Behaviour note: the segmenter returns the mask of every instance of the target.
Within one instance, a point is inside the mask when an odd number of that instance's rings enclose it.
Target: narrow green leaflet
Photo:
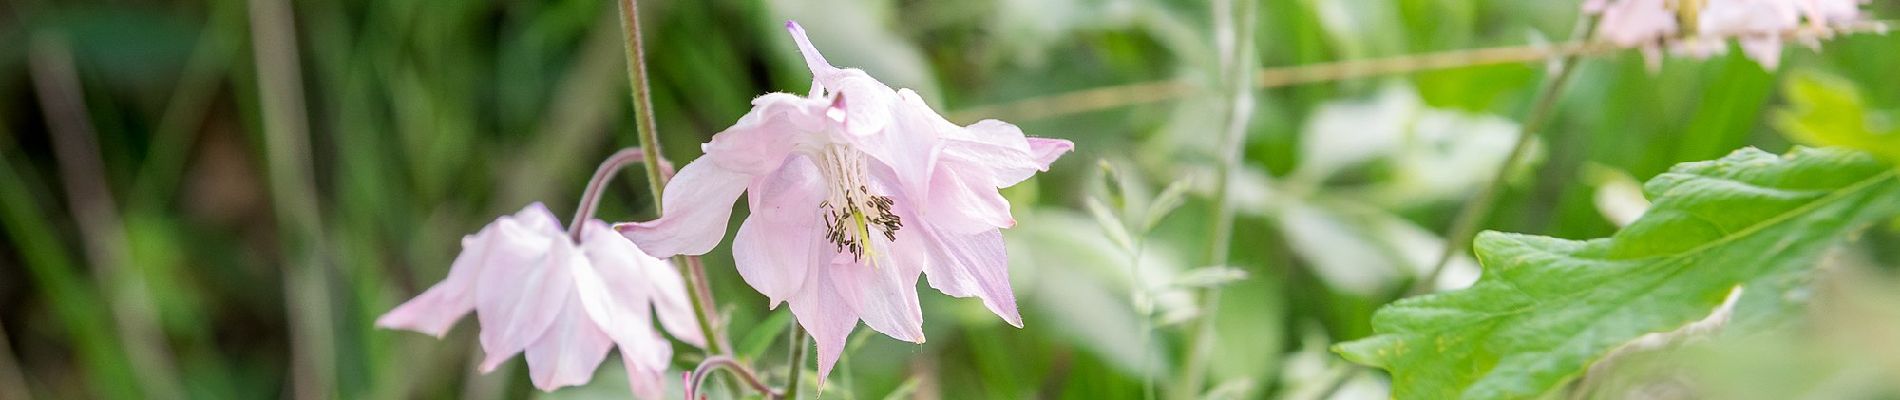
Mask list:
[[[1795,141],[1814,146],[1835,146],[1867,151],[1889,160],[1900,160],[1900,125],[1896,125],[1893,112],[1872,109],[1852,82],[1816,71],[1804,71],[1786,80],[1784,91],[1790,99],[1790,104],[1776,112],[1774,123],[1781,131]]]
[[[1478,236],[1474,248],[1484,269],[1482,278],[1469,289],[1400,300],[1379,310],[1372,319],[1376,335],[1334,348],[1349,360],[1390,370],[1396,398],[1526,398],[1544,395],[1585,371],[1590,364],[1616,347],[1646,333],[1670,331],[1708,315],[1733,288],[1761,277],[1810,268],[1829,246],[1869,221],[1900,213],[1900,182],[1892,169],[1864,153],[1825,149],[1798,149],[1780,157],[1749,147],[1719,160],[1681,164],[1645,183],[1644,191],[1654,204],[1646,214],[1610,238],[1579,241],[1490,231]],[[1735,311],[1738,316],[1755,311],[1742,304]]]

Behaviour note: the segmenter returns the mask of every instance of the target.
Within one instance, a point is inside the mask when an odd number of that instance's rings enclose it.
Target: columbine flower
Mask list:
[[[598,220],[587,220],[578,244],[562,230],[557,218],[538,202],[511,216],[504,216],[463,240],[463,251],[453,262],[446,279],[377,319],[378,327],[416,331],[440,337],[464,315],[474,310],[482,329],[478,338],[486,354],[479,368],[486,373],[524,350],[534,385],[544,391],[586,383],[609,349],[618,344],[633,390],[643,398],[662,397],[662,376],[671,357],[671,346],[653,327],[654,310],[665,329],[680,340],[700,347],[704,344],[689,306],[681,276],[667,263],[647,255]]]
[[[1767,69],[1775,69],[1778,65],[1784,36],[1798,28],[1803,18],[1824,38],[1831,26],[1856,21],[1864,17],[1860,8],[1867,0],[1587,0],[1583,6],[1584,12],[1602,15],[1597,26],[1598,35],[1608,42],[1625,47],[1640,47],[1653,70],[1656,66],[1660,48],[1665,44],[1676,53],[1697,57],[1706,57],[1727,51],[1725,39],[1733,38],[1738,41],[1745,55]],[[1693,25],[1694,36],[1678,37],[1683,24]],[[1802,42],[1817,49],[1820,43],[1814,35]]]
[[[846,337],[860,319],[873,329],[897,339],[921,343],[924,338],[915,284],[921,272],[936,289],[955,297],[980,297],[989,309],[1013,325],[1022,326],[1007,278],[1006,257],[999,229],[1014,225],[1007,202],[997,191],[1033,176],[1074,146],[1068,141],[1025,137],[1018,127],[992,119],[961,127],[942,118],[909,89],[894,90],[859,70],[834,68],[811,45],[800,26],[787,24],[816,79],[809,97],[774,92],[755,99],[753,110],[702,147],[705,155],[682,168],[663,195],[664,217],[652,221],[617,225],[616,229],[654,256],[706,253],[723,238],[733,202],[746,191],[751,212],[733,240],[734,257],[742,279],[768,297],[772,308],[784,301],[817,342],[821,379],[840,356]]]
[[[1860,8],[1862,5],[1870,3],[1870,0],[1799,0],[1802,11],[1806,16],[1810,25],[1819,26],[1825,26],[1835,23],[1858,21],[1864,16]]]
[[[1745,55],[1767,69],[1776,69],[1781,55],[1782,33],[1795,28],[1799,25],[1800,17],[1795,0],[1709,0],[1701,9],[1698,18],[1698,30],[1700,34],[1718,37],[1736,37]]]
[[[1596,33],[1607,41],[1623,47],[1640,47],[1651,70],[1657,69],[1660,56],[1660,45],[1664,40],[1675,36],[1678,31],[1677,14],[1662,0],[1590,0],[1584,4],[1585,12],[1601,14]]]

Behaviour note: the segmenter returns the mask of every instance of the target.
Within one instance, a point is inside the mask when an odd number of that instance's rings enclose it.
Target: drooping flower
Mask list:
[[[555,216],[537,202],[511,216],[503,216],[462,241],[463,250],[454,260],[446,279],[378,318],[377,327],[410,330],[440,337],[462,317],[473,310],[481,327],[479,337],[485,356],[479,367],[485,373],[524,351],[534,386],[545,391],[588,382],[609,349],[618,346],[633,389],[642,399],[662,397],[663,376],[672,355],[671,344],[658,334],[652,323],[656,313],[661,325],[677,339],[696,346],[705,345],[687,300],[683,280],[667,262],[649,256],[598,220],[586,221],[578,244],[564,232]]]
[[[1583,6],[1585,13],[1601,14],[1596,29],[1601,38],[1619,46],[1641,48],[1653,70],[1657,65],[1660,49],[1666,46],[1675,53],[1701,58],[1727,52],[1727,39],[1736,39],[1745,55],[1767,69],[1775,69],[1778,65],[1784,38],[1800,28],[1803,18],[1815,30],[1801,35],[1806,46],[1819,48],[1819,38],[1826,38],[1836,26],[1863,19],[1861,8],[1868,0],[1587,0]],[[1685,24],[1690,31],[1683,32]]]
[[[1700,34],[1715,37],[1736,37],[1744,54],[1767,69],[1775,69],[1778,65],[1781,54],[1783,32],[1796,28],[1800,21],[1800,14],[1795,0],[1709,0],[1700,10],[1697,28]]]
[[[1860,6],[1870,3],[1871,0],[1799,0],[1802,11],[1810,25],[1819,26],[1861,20],[1864,16]]]
[[[1006,256],[999,229],[1013,226],[1008,203],[997,191],[1032,177],[1074,146],[1069,141],[1027,137],[1014,125],[990,119],[962,127],[945,120],[908,89],[894,90],[860,70],[835,68],[812,46],[799,25],[787,24],[816,80],[808,97],[776,92],[755,98],[752,111],[701,147],[706,154],[683,167],[662,196],[664,215],[653,221],[617,224],[616,229],[655,257],[706,253],[723,238],[734,201],[746,192],[750,211],[732,242],[736,267],[744,280],[767,297],[772,308],[784,301],[817,342],[821,378],[827,374],[842,352],[846,337],[859,321],[895,339],[922,343],[924,337],[915,284],[921,273],[938,290],[955,297],[979,297],[990,310],[1015,326],[1022,326],[1007,276]]]
[[[1652,70],[1658,67],[1662,42],[1677,35],[1678,31],[1677,13],[1662,0],[1591,0],[1585,4],[1585,12],[1600,13],[1600,19],[1597,26],[1597,34],[1606,40],[1619,46],[1640,48]]]

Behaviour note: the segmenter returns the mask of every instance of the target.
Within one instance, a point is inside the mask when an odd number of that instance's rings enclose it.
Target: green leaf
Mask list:
[[[1870,109],[1854,84],[1838,77],[1813,71],[1796,74],[1786,81],[1785,90],[1792,104],[1777,111],[1775,118],[1775,125],[1793,140],[1807,145],[1842,147],[1870,152],[1887,160],[1900,160],[1900,126],[1894,126],[1892,112]]]
[[[1614,348],[1646,333],[1670,331],[1708,315],[1735,285],[1748,289],[1754,279],[1811,268],[1827,247],[1866,222],[1900,212],[1900,183],[1895,171],[1862,153],[1827,149],[1799,149],[1780,157],[1751,148],[1740,150],[1720,160],[1681,164],[1649,181],[1643,189],[1655,204],[1646,214],[1610,238],[1581,241],[1493,232],[1478,236],[1474,248],[1485,269],[1482,278],[1469,289],[1400,300],[1379,310],[1373,317],[1374,336],[1334,347],[1348,360],[1390,370],[1397,398],[1521,398],[1541,396],[1582,373],[1590,364]],[[1737,317],[1756,312],[1744,303],[1735,310]]]

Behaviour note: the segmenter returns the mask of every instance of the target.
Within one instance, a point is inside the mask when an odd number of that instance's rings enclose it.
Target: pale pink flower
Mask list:
[[[1806,17],[1810,25],[1821,26],[1845,22],[1860,21],[1864,16],[1860,6],[1870,3],[1870,0],[1799,0],[1802,12]]]
[[[858,321],[896,339],[922,343],[924,337],[915,284],[920,274],[927,275],[931,286],[954,297],[978,296],[990,310],[1014,326],[1022,325],[1008,281],[1005,251],[999,229],[1014,225],[1008,203],[997,191],[1027,179],[1073,147],[1069,141],[1026,137],[1013,125],[991,119],[960,127],[942,118],[909,89],[894,90],[860,70],[833,68],[809,42],[800,26],[787,24],[816,79],[809,97],[774,92],[754,99],[752,111],[701,147],[706,154],[685,166],[668,186],[662,201],[664,217],[651,221],[616,225],[616,229],[655,257],[706,253],[723,238],[734,200],[746,192],[750,211],[733,240],[734,258],[743,280],[768,297],[771,308],[784,301],[817,342],[821,377],[828,374]]]
[[[1796,0],[1709,0],[1702,7],[1698,16],[1698,32],[1702,35],[1718,37],[1736,37],[1744,54],[1765,68],[1771,70],[1777,67],[1781,56],[1782,32],[1799,27],[1800,15]]]
[[[1640,47],[1652,70],[1658,67],[1661,44],[1665,39],[1673,38],[1678,32],[1677,13],[1662,0],[1592,0],[1585,3],[1585,11],[1601,13],[1596,32],[1605,40],[1622,47]]]
[[[634,392],[646,399],[662,396],[663,375],[671,358],[671,344],[653,328],[654,313],[674,338],[700,347],[704,343],[690,309],[681,277],[667,262],[649,256],[597,219],[586,221],[578,244],[563,231],[556,217],[538,202],[511,216],[503,216],[462,241],[463,250],[454,260],[446,279],[377,319],[377,327],[416,331],[440,337],[464,315],[475,311],[481,328],[479,337],[485,356],[479,367],[485,373],[524,350],[534,386],[546,391],[587,382],[608,351],[617,344]]]

